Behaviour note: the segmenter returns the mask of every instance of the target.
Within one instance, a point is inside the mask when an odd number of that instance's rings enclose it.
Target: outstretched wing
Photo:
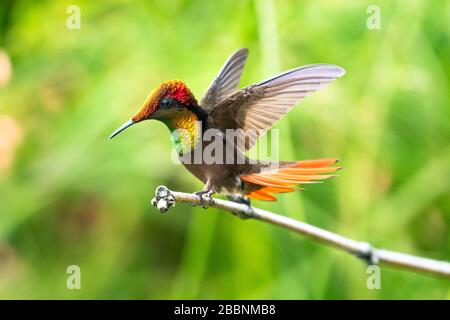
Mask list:
[[[240,77],[244,67],[244,65],[248,55],[248,49],[242,48],[235,51],[227,60],[224,64],[216,77],[211,84],[201,101],[200,105],[204,110],[208,112],[214,108],[216,104],[228,96],[235,92],[238,88]]]
[[[208,119],[209,127],[218,129],[224,132],[227,129],[242,129],[245,133],[245,141],[244,146],[245,150],[249,150],[256,142],[258,137],[263,134],[269,129],[285,114],[306,97],[323,87],[330,82],[342,76],[345,72],[342,68],[334,65],[322,64],[316,64],[302,67],[291,70],[259,83],[244,88],[236,92],[215,106],[210,112]]]

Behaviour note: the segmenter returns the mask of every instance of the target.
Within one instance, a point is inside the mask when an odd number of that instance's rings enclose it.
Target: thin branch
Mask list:
[[[369,264],[376,264],[380,263],[405,269],[409,269],[418,272],[424,272],[445,277],[450,278],[450,263],[443,261],[439,261],[387,250],[374,248],[368,243],[354,240],[285,216],[280,215],[264,210],[248,206],[244,204],[213,198],[208,202],[208,206],[222,209],[237,215],[242,218],[252,218],[285,228],[308,237],[352,254],[364,260]],[[169,190],[166,186],[159,186],[156,190],[152,204],[157,207],[160,212],[164,213],[178,201],[196,205],[200,205],[202,201],[198,195],[174,191]]]

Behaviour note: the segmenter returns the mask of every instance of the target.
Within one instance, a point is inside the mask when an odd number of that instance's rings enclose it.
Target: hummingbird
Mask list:
[[[331,64],[313,64],[295,68],[246,87],[238,89],[240,79],[248,54],[247,48],[240,48],[230,55],[212,82],[199,103],[184,82],[180,80],[171,80],[163,82],[152,91],[138,112],[110,135],[110,140],[128,127],[143,121],[152,119],[161,121],[167,126],[179,158],[184,167],[204,184],[203,190],[195,193],[200,196],[202,206],[206,205],[214,193],[221,194],[234,201],[249,204],[251,199],[269,201],[276,201],[276,194],[300,190],[302,184],[315,183],[335,176],[335,172],[342,167],[333,166],[339,159],[333,158],[293,161],[266,161],[249,158],[246,154],[256,143],[259,137],[267,131],[282,117],[305,98],[346,73],[342,68]],[[221,161],[192,161],[196,154],[202,155],[218,139],[224,143],[216,151]],[[240,143],[236,143],[235,138],[228,138],[228,130],[244,132],[238,136]],[[214,139],[207,140],[202,138],[208,130],[214,130]],[[180,130],[188,134],[179,135]]]

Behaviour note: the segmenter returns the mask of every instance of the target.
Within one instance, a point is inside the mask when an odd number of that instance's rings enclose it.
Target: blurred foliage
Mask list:
[[[381,247],[444,260],[450,260],[450,198],[449,17],[449,1],[380,1],[382,30],[369,30],[366,26],[368,1],[230,1],[186,0],[156,1],[120,0],[100,1],[2,1],[0,8],[0,298],[220,298],[301,299],[450,298],[448,280],[383,267],[381,291],[366,289],[366,268],[358,259],[264,223],[241,220],[213,209],[207,211],[181,204],[166,215],[160,215],[148,204],[156,186],[164,184],[176,190],[197,191],[202,187],[184,168],[171,162],[171,143],[164,125],[152,121],[132,128],[111,143],[106,141],[107,136],[138,109],[152,88],[160,82],[172,78],[184,79],[199,98],[231,51],[246,46],[251,52],[241,85],[257,82],[268,75],[304,64],[322,62],[338,64],[346,69],[346,75],[296,108],[278,124],[282,140],[281,159],[340,157],[345,168],[338,178],[297,193],[282,195],[277,203],[256,203],[257,205]],[[81,266],[82,290],[66,290],[66,267],[72,264]],[[81,30],[66,29],[67,8],[71,3],[81,7]]]

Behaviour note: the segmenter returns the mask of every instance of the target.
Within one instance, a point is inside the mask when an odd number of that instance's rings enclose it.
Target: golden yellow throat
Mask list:
[[[181,156],[186,153],[191,151],[194,149],[201,138],[201,123],[193,112],[189,111],[184,111],[180,112],[177,112],[171,115],[162,121],[168,126],[171,133],[171,137],[176,149],[177,153]]]

